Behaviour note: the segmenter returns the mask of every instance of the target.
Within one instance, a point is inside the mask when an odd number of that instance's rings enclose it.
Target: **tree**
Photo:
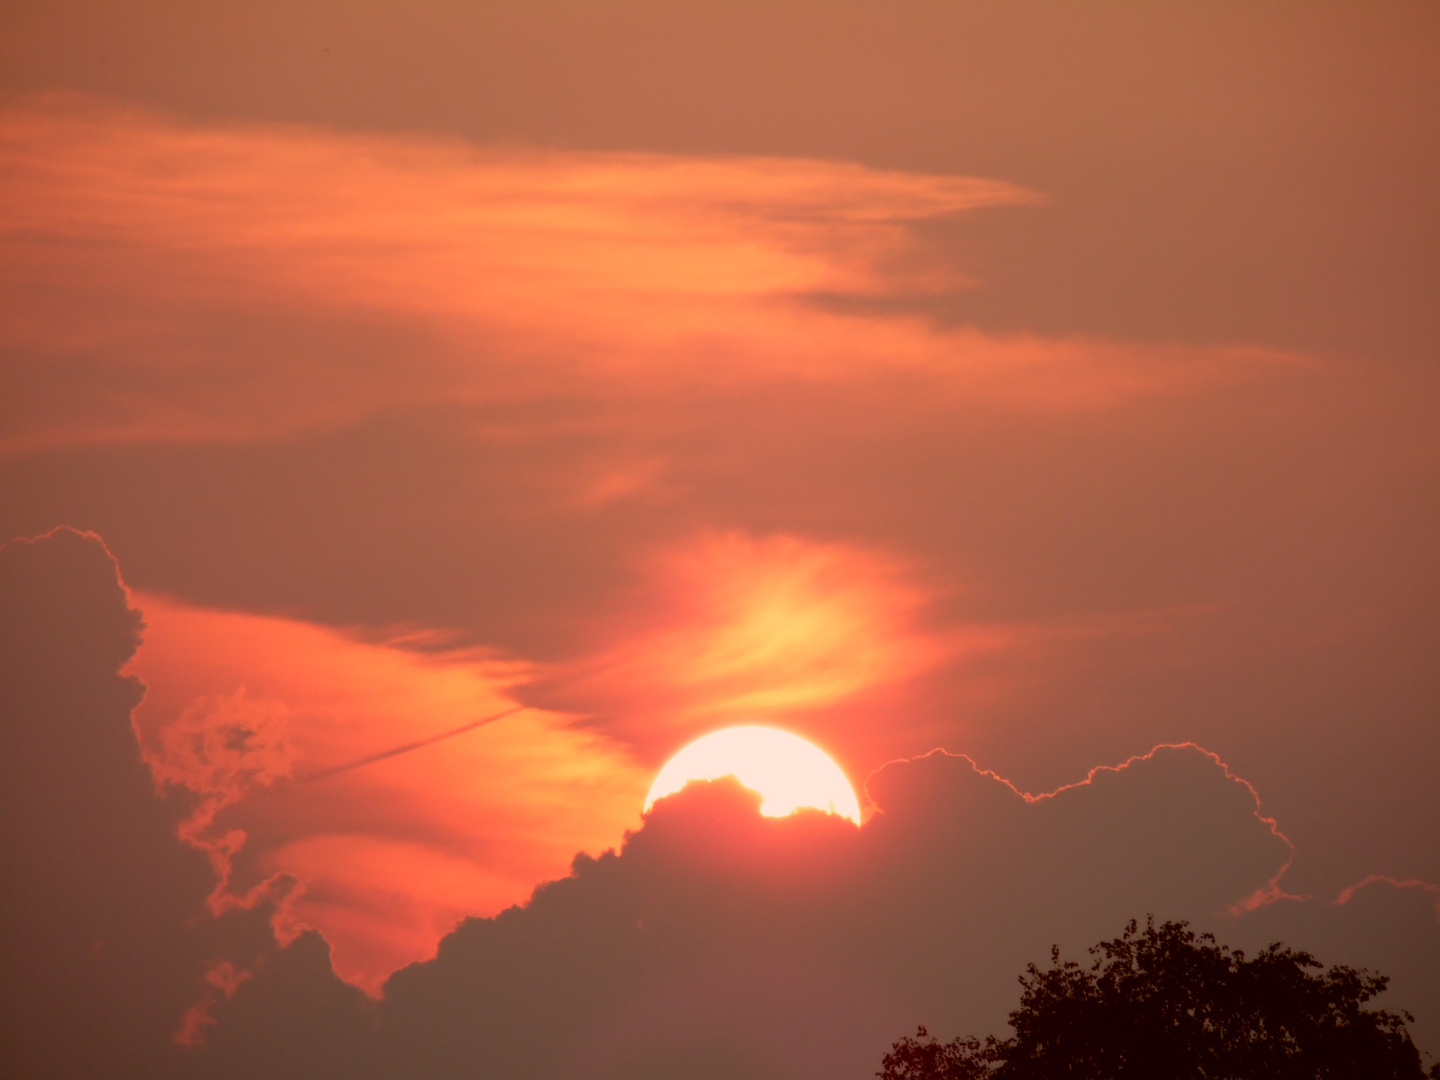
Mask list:
[[[1143,930],[1132,920],[1121,937],[1093,947],[1090,967],[1061,959],[1056,946],[1048,971],[1031,964],[1020,978],[1023,991],[1019,1008],[1010,1014],[1011,1038],[934,1040],[923,1027],[895,1044],[882,1062],[881,1080],[1036,1080],[1058,1077],[1098,1080],[1425,1080],[1418,1053],[1404,1025],[1414,1018],[1403,1012],[1361,1007],[1385,989],[1387,977],[1338,965],[1325,971],[1312,955],[1274,943],[1254,957],[1218,944],[1212,934],[1197,935],[1182,921],[1156,926],[1152,916]],[[1427,1076],[1440,1080],[1440,1063]]]

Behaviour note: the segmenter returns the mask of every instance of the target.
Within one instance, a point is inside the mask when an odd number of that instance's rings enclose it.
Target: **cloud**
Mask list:
[[[176,811],[159,801],[137,750],[130,717],[144,687],[117,670],[139,644],[141,624],[105,545],[96,535],[59,529],[33,540],[17,540],[0,547],[0,873],[5,883],[0,912],[0,1045],[7,1074],[35,1076],[167,1076],[175,1065],[172,1039],[186,1010],[201,996],[205,969],[226,936],[238,956],[263,946],[246,923],[197,921],[212,880],[204,858],[175,839]]]
[[[433,956],[438,941],[466,916],[494,914],[527,898],[535,885],[563,874],[575,852],[612,848],[635,823],[655,768],[687,740],[740,721],[780,724],[816,739],[856,776],[863,775],[865,717],[876,710],[897,711],[914,679],[965,652],[1008,648],[1024,634],[1017,628],[937,628],[926,621],[934,593],[897,559],[853,545],[792,538],[703,533],[643,557],[633,592],[592,627],[597,645],[578,660],[544,665],[448,642],[443,635],[412,630],[361,637],[292,618],[199,608],[155,594],[137,594],[151,629],[131,668],[153,687],[135,718],[156,783],[185,791],[193,806],[180,834],[209,855],[218,882],[209,901],[216,912],[273,901],[282,942],[309,927],[324,933],[341,976],[373,993],[396,968]]]
[[[862,827],[812,812],[775,820],[759,816],[756,797],[728,781],[697,785],[660,803],[618,852],[577,857],[572,873],[497,918],[469,920],[443,941],[436,958],[396,973],[364,1016],[370,1033],[346,1063],[359,1075],[385,1075],[403,1067],[433,1076],[659,1076],[832,1077],[869,1075],[888,1043],[919,1021],[942,1033],[999,1031],[1025,961],[1043,959],[1053,941],[1073,956],[1135,914],[1190,918],[1232,941],[1261,916],[1291,944],[1333,946],[1322,958],[1333,963],[1348,956],[1294,913],[1340,910],[1293,900],[1234,915],[1235,902],[1265,886],[1290,857],[1289,845],[1260,813],[1254,790],[1209,753],[1192,746],[1164,747],[1044,796],[1028,796],[965,758],[940,752],[885,766],[867,784],[882,810]],[[223,1071],[232,1051],[253,1062],[285,1062],[294,1033],[267,1036],[269,1002],[291,999],[298,981],[324,979],[324,951],[312,940],[287,971],[260,971],[220,1014],[220,1042],[208,1053]],[[1437,1006],[1432,988],[1412,982],[1402,1006]],[[322,1023],[302,1037],[318,1045],[337,1046],[337,1030]],[[1440,925],[1416,933],[1426,949],[1440,948]]]
[[[1263,350],[1144,346],[946,329],[920,318],[868,314],[819,299],[925,293],[968,284],[920,243],[914,222],[1037,200],[1034,194],[1000,181],[877,170],[854,164],[803,159],[482,150],[451,140],[359,135],[283,126],[190,127],[78,98],[44,97],[8,106],[0,116],[6,304],[0,310],[0,344],[9,356],[4,448],[12,452],[82,442],[272,438],[400,410],[458,405],[583,402],[589,414],[616,402],[652,402],[791,380],[818,382],[919,379],[942,398],[976,399],[1022,409],[1087,409],[1134,397],[1232,380],[1286,358]],[[595,499],[645,481],[642,461],[599,477],[576,497]]]
[[[527,896],[536,883],[561,873],[577,850],[602,850],[636,820],[649,779],[624,751],[598,733],[575,730],[562,715],[522,706],[513,693],[530,675],[529,665],[479,650],[417,650],[415,634],[397,644],[369,642],[295,619],[196,608],[158,595],[139,595],[150,630],[132,669],[154,688],[135,714],[145,754],[158,782],[187,790],[196,805],[181,833],[211,856],[219,880],[211,901],[216,910],[253,903],[273,887],[285,895],[277,929],[285,940],[308,926],[324,931],[343,977],[372,990],[396,967],[432,955],[436,942],[465,915],[497,912]]]
[[[1014,633],[1004,628],[938,629],[926,620],[937,593],[898,558],[851,543],[825,542],[787,535],[760,537],[734,532],[705,532],[642,556],[638,581],[623,606],[594,620],[598,647],[589,655],[553,673],[548,695],[593,718],[604,730],[637,744],[647,760],[656,761],[707,730],[760,717],[810,728],[818,735],[844,717],[841,709],[875,701],[961,652],[1006,644]]]
[[[1090,623],[946,625],[931,616],[944,594],[901,559],[854,544],[707,532],[641,558],[633,590],[592,625],[592,648],[578,660],[544,664],[459,645],[432,631],[346,633],[293,618],[196,608],[158,595],[140,594],[151,629],[133,667],[153,688],[135,718],[156,781],[187,790],[194,802],[181,834],[210,855],[217,879],[210,906],[217,912],[272,900],[281,942],[311,927],[324,933],[340,976],[376,995],[394,970],[433,956],[442,938],[467,916],[496,914],[563,873],[576,851],[604,851],[633,827],[654,769],[684,742],[728,723],[776,723],[816,740],[858,779],[880,750],[934,735],[929,721],[912,715],[918,687],[938,672],[1046,655],[1056,639],[1148,633],[1185,613],[1163,612]],[[1110,886],[1138,908],[1241,913],[1288,897],[1283,881],[1295,849],[1270,816],[1260,815],[1257,792],[1209,753],[1192,746],[1165,748],[1120,766],[1093,769],[1083,782],[1032,798],[990,774],[989,803],[1037,806],[1027,821],[1051,823],[1047,851],[1017,861],[1014,851],[1037,844],[1033,830],[1005,839],[1006,811],[984,826],[995,847],[962,859],[975,866],[1001,865],[1012,884],[1037,864],[1044,874],[1002,906],[1017,913],[1105,845],[1144,857]],[[1176,842],[1201,816],[1217,769],[1232,812],[1266,833],[1229,877]],[[951,800],[974,767],[942,756],[926,766],[894,764],[872,777],[866,792],[888,822],[906,819],[912,799]],[[1036,909],[1036,924],[1063,927],[1051,912]],[[1165,882],[1169,891],[1146,892],[1150,880]],[[1198,783],[1192,805],[1176,799]],[[1208,765],[1180,767],[1198,754]]]
[[[213,1047],[181,1061],[239,1077],[362,1073],[440,1041],[496,1071],[727,1076],[849,1066],[919,1019],[977,1031],[998,1027],[1020,962],[1113,933],[1122,907],[1192,910],[1247,949],[1278,938],[1395,974],[1394,1001],[1435,1016],[1440,621],[1437,368],[1393,361],[1434,354],[1432,182],[1424,182],[1423,35],[1345,19],[1321,33],[1186,34],[1165,18],[1116,36],[1110,27],[979,26],[765,10],[758,25],[675,6],[677,23],[486,15],[431,36],[377,32],[376,12],[258,35],[252,20],[68,16],[2,38],[23,83],[69,80],[175,106],[187,120],[81,98],[5,99],[0,119],[0,540],[66,522],[105,534],[138,588],[128,602],[98,541],[61,532],[3,554],[0,767],[7,939],[0,1072],[29,1073],[46,1046],[70,1074],[164,1075],[172,1034]],[[870,786],[885,811],[857,834],[796,830],[793,843],[761,840],[723,799],[565,878],[572,856],[622,843],[654,764],[692,735],[734,719],[778,721],[820,742],[858,781],[892,758]],[[434,131],[562,145],[795,152],[823,157],[487,149]],[[141,750],[127,721],[138,615],[147,610]],[[393,968],[430,956],[409,999],[369,1000]],[[1092,765],[1188,739],[1223,752],[1166,749],[1083,779]],[[554,878],[533,904],[449,937],[466,915],[492,916]],[[655,899],[638,919],[675,935],[629,937],[633,895]],[[351,131],[233,117],[324,117]],[[1028,186],[943,173],[975,168]]]

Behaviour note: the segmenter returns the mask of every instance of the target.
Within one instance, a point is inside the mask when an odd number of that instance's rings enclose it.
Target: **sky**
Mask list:
[[[941,1036],[1002,1032],[1025,963],[1117,935],[1129,918],[1182,918],[1252,951],[1274,940],[1393,976],[1383,1004],[1412,1011],[1417,1045],[1440,1053],[1440,308],[1440,15],[1428,4],[646,3],[97,3],[7,3],[0,17],[0,503],[5,880],[26,882],[4,912],[6,1020],[1,1042],[30,1076],[187,1076],[428,1075],[754,1078],[871,1076],[886,1047],[921,1022]],[[694,787],[641,814],[651,781],[673,753],[708,731],[757,722],[803,735],[834,758],[861,797],[862,826],[815,814],[771,819],[733,782]]]

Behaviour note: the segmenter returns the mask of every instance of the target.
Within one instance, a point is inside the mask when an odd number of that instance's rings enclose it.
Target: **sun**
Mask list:
[[[844,773],[827,754],[809,742],[789,732],[762,726],[741,726],[716,731],[693,742],[674,755],[656,777],[645,802],[646,813],[656,800],[679,791],[691,780],[709,780],[731,775],[762,796],[761,813],[767,816],[785,816],[802,807],[814,807],[860,823],[860,808],[855,794]]]

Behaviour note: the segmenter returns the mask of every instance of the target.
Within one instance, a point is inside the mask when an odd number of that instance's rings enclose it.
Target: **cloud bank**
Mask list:
[[[297,942],[290,966],[260,971],[221,1011],[211,1059],[224,1069],[268,1067],[291,1059],[290,1039],[325,1047],[363,1076],[391,1075],[412,1067],[434,1076],[686,1076],[808,1077],[869,1075],[889,1041],[918,1021],[944,1033],[1000,1030],[1024,962],[1043,958],[1055,941],[1072,956],[1138,911],[1192,919],[1234,941],[1255,935],[1247,914],[1226,914],[1267,887],[1289,858],[1289,844],[1259,812],[1253,790],[1198,747],[1164,747],[1048,796],[1028,798],[966,758],[939,752],[879,769],[867,786],[882,811],[860,828],[817,813],[762,819],[754,795],[727,781],[699,784],[661,802],[620,851],[577,859],[571,874],[494,919],[468,921],[442,942],[437,959],[402,970],[387,982],[383,1000],[301,1032],[277,1034],[275,1010],[328,974],[322,942]],[[1334,928],[1324,935],[1295,915],[1318,907],[1295,900],[1263,927],[1336,949]],[[1398,977],[1393,999],[1417,1009],[1433,1005],[1426,980]],[[1433,959],[1440,954],[1440,928],[1433,920],[1407,941]],[[1393,919],[1404,897],[1376,898]],[[1371,959],[1385,929],[1369,924]]]
[[[1291,844],[1263,812],[1254,788],[1195,745],[1164,746],[1048,794],[1032,797],[963,756],[939,751],[879,768],[865,785],[878,810],[862,827],[816,812],[764,819],[755,795],[728,781],[694,786],[660,802],[617,851],[576,857],[570,873],[493,918],[469,919],[442,940],[436,957],[396,972],[375,1002],[336,977],[324,938],[309,930],[279,949],[269,940],[269,905],[205,916],[212,869],[175,834],[186,807],[162,802],[144,771],[129,716],[141,688],[117,672],[135,646],[140,623],[100,539],[65,530],[0,548],[0,588],[4,594],[6,821],[6,879],[24,885],[6,906],[7,998],[27,1003],[6,1019],[8,1053],[40,1076],[106,1068],[117,1075],[298,1076],[319,1068],[360,1076],[648,1076],[867,1076],[888,1041],[920,1021],[941,1032],[998,1030],[1016,972],[1055,942],[1073,954],[1135,913],[1192,919],[1243,945],[1279,937],[1334,962],[1374,963],[1396,975],[1391,1000],[1420,1014],[1420,1045],[1433,1045],[1440,929],[1431,892],[1376,880],[1360,883],[1333,903],[1281,898],[1273,886],[1291,856]],[[276,784],[295,762],[259,692],[214,706],[266,749],[252,779]],[[245,774],[204,739],[191,743],[215,789]]]

